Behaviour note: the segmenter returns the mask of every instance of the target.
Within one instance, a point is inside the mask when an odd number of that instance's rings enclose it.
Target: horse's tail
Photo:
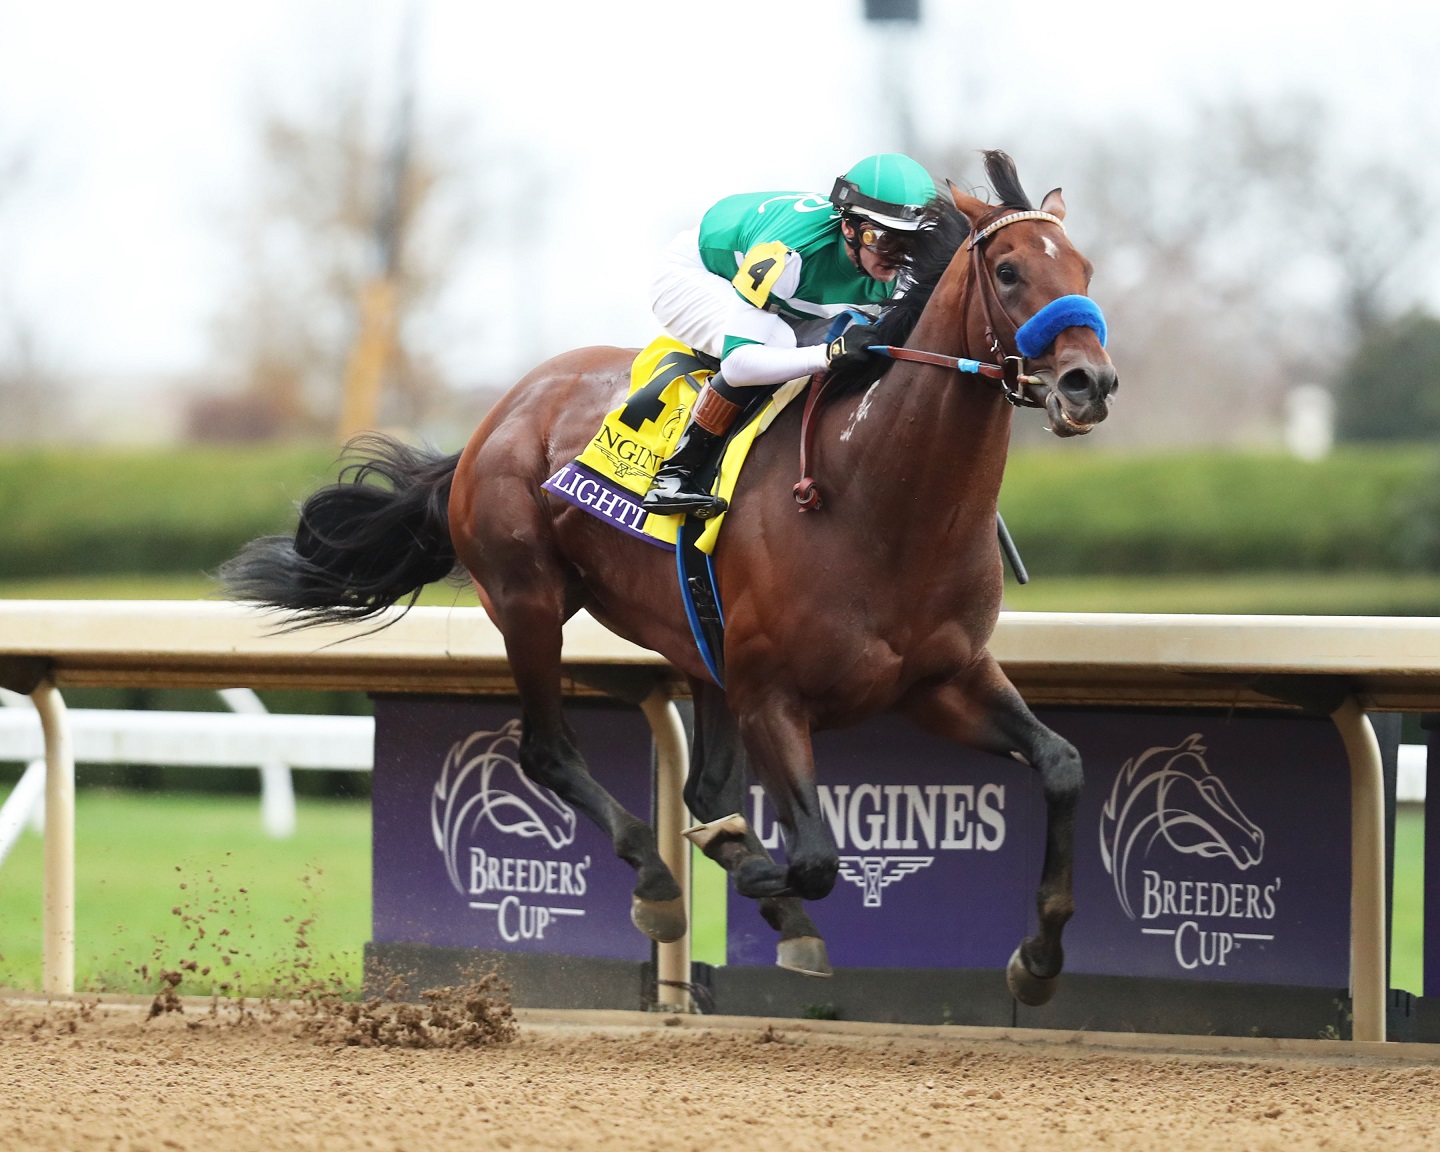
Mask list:
[[[345,451],[355,457],[341,471],[339,481],[318,490],[302,503],[295,536],[266,536],[253,541],[218,570],[222,586],[230,598],[279,609],[291,615],[296,626],[369,619],[405,598],[412,606],[423,587],[452,573],[457,561],[448,526],[449,495],[459,456],[418,449],[385,435],[369,434],[352,440]]]

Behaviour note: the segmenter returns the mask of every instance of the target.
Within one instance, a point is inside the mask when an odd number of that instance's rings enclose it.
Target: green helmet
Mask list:
[[[902,230],[915,230],[920,226],[924,206],[936,195],[936,188],[930,176],[918,162],[903,154],[883,153],[862,159],[836,181],[830,197],[832,203],[843,211],[852,211],[887,227]]]

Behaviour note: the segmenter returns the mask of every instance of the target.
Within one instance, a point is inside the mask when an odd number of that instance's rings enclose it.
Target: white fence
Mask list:
[[[218,692],[232,713],[80,709],[67,713],[76,764],[252,768],[260,772],[261,826],[272,837],[284,838],[294,833],[296,815],[291,769],[370,771],[373,761],[373,720],[367,717],[270,714],[250,689],[225,689]],[[39,716],[26,698],[0,689],[0,762],[26,762],[26,772],[0,808],[0,865],[5,860],[27,823],[39,830],[44,814],[45,740]]]
[[[1356,1039],[1385,1039],[1384,835],[1380,752],[1366,711],[1440,712],[1440,619],[1190,616],[1099,614],[1003,613],[990,649],[1024,696],[1034,705],[1317,708],[1329,713],[1345,745],[1351,773],[1351,833],[1348,845],[1317,845],[1317,850],[1348,851],[1351,864],[1351,985]],[[277,636],[273,619],[234,605],[209,603],[0,602],[0,683],[29,693],[45,731],[46,803],[45,988],[66,992],[73,984],[73,755],[62,690],[70,685],[356,689],[389,692],[513,693],[503,640],[481,609],[417,609],[383,630],[337,626]],[[672,869],[688,865],[680,790],[686,769],[683,735],[670,695],[676,676],[661,658],[611,635],[582,613],[566,625],[564,659],[577,673],[598,668],[644,682],[661,765],[657,838]],[[660,948],[661,979],[683,981],[689,973],[687,940]]]

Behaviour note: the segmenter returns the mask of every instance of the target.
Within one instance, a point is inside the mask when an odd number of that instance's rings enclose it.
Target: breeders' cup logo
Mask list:
[[[1163,866],[1183,857],[1225,861],[1241,874],[1262,863],[1265,833],[1247,817],[1206,762],[1203,737],[1196,732],[1177,745],[1153,747],[1123,764],[1102,810],[1099,829],[1101,857],[1121,907],[1130,919],[1137,919],[1135,897],[1140,897],[1139,920],[1150,921],[1186,917],[1174,927],[1144,927],[1141,934],[1172,937],[1177,964],[1187,970],[1202,966],[1226,966],[1229,955],[1244,941],[1274,941],[1274,935],[1234,931],[1237,921],[1271,920],[1276,916],[1275,897],[1282,883],[1278,877],[1266,885],[1207,879],[1173,879],[1164,875]]]
[[[558,851],[574,844],[577,818],[573,809],[551,791],[537,785],[519,768],[520,721],[516,718],[495,732],[479,731],[450,747],[431,797],[431,825],[435,846],[442,853],[452,887],[466,897],[491,896],[490,900],[470,900],[470,908],[495,913],[498,931],[503,941],[543,940],[546,928],[559,917],[584,916],[584,909],[524,899],[520,897],[585,896],[590,858],[563,860],[502,855],[473,843],[476,838],[501,835],[532,843],[534,849]]]
[[[1005,786],[997,784],[898,785],[865,783],[857,785],[817,785],[821,812],[841,852],[838,875],[861,889],[863,909],[881,908],[884,890],[934,863],[937,851],[997,851],[1006,838]],[[779,848],[781,831],[766,804],[762,787],[751,786],[752,827],[767,849]],[[931,854],[916,854],[918,848]],[[887,854],[898,850],[906,855]]]

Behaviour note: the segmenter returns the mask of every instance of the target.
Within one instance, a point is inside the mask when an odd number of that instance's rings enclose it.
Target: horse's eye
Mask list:
[[[1007,263],[999,266],[996,271],[996,277],[1002,284],[1009,285],[1019,282],[1019,274],[1017,270],[1014,266]]]

